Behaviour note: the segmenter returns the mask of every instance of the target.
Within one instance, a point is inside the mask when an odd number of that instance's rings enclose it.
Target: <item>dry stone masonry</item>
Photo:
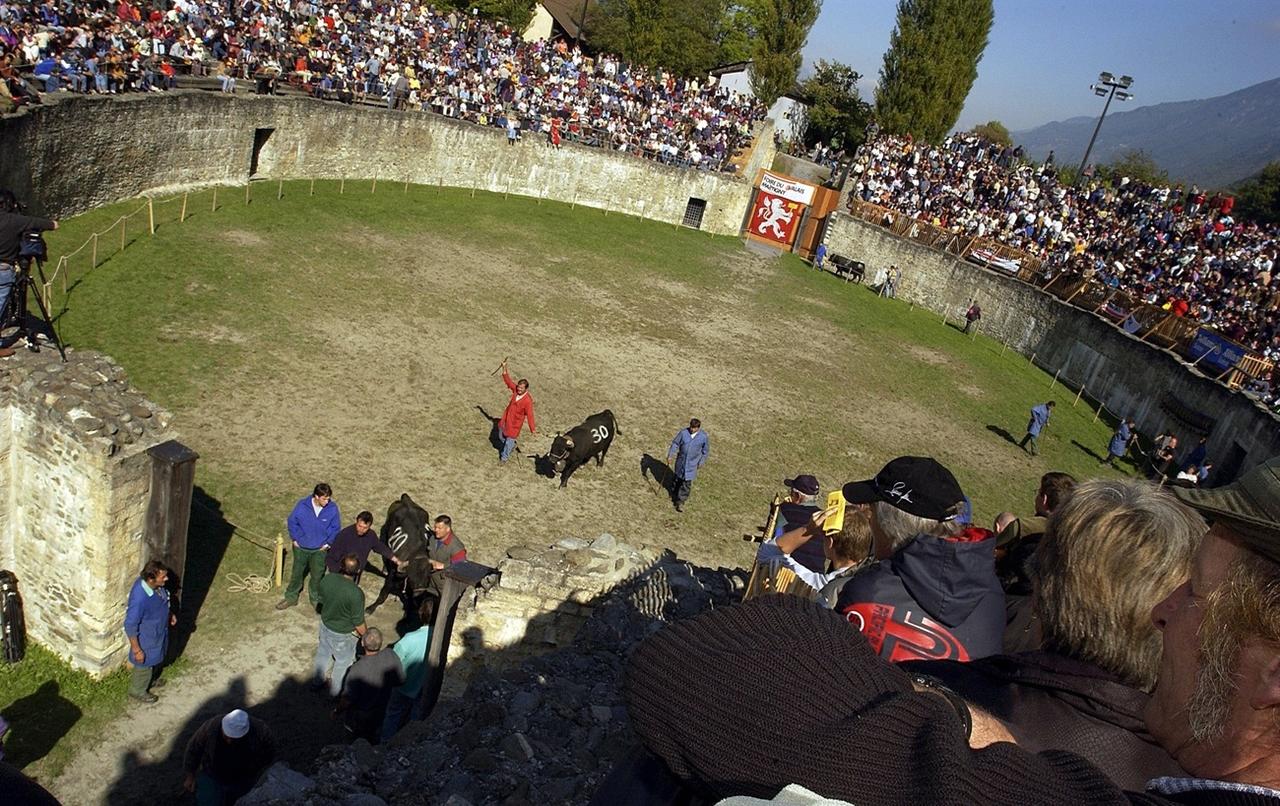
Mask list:
[[[151,404],[130,386],[124,370],[108,358],[94,352],[69,349],[65,365],[51,347],[34,353],[21,348],[15,356],[0,361],[0,566],[16,572],[25,606],[28,635],[79,668],[100,676],[124,660],[123,618],[126,595],[143,562],[142,539],[151,483],[151,461],[145,449],[171,438],[169,413]]]
[[[743,571],[694,567],[672,555],[629,546],[606,534],[591,541],[569,538],[551,547],[521,546],[509,550],[498,586],[469,597],[455,624],[454,645],[460,643],[460,633],[484,631],[485,638],[466,642],[446,676],[470,676],[461,697],[442,700],[426,721],[410,724],[388,744],[374,748],[363,740],[324,749],[310,777],[278,764],[242,804],[314,804],[318,806],[395,806],[434,803],[458,806],[587,803],[614,764],[637,745],[619,689],[625,658],[635,644],[667,623],[740,600],[746,581]]]

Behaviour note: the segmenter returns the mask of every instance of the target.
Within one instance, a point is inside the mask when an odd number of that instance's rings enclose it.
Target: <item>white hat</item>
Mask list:
[[[224,716],[221,721],[222,732],[227,738],[234,739],[241,738],[248,733],[250,726],[250,717],[243,709],[235,709]]]

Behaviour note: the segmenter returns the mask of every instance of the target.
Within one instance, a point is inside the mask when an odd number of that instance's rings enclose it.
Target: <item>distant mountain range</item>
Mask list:
[[[1128,110],[1114,101],[1089,159],[1094,164],[1106,164],[1128,151],[1142,149],[1167,171],[1171,179],[1197,183],[1207,188],[1226,188],[1258,173],[1268,162],[1280,160],[1280,77],[1214,98],[1157,104]],[[1015,140],[1034,158],[1041,161],[1053,148],[1058,164],[1078,164],[1098,118],[1078,117],[1011,134]]]

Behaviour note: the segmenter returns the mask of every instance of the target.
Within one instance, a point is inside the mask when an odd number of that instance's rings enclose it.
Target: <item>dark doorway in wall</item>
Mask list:
[[[682,224],[691,228],[700,229],[707,203],[706,200],[690,197],[687,204],[683,219]]]
[[[1221,461],[1216,463],[1216,467],[1211,469],[1211,486],[1217,487],[1232,482],[1240,475],[1246,454],[1245,449],[1237,443],[1233,442],[1227,454]]]
[[[249,174],[250,178],[258,174],[260,153],[274,132],[274,128],[257,128],[255,131]]]

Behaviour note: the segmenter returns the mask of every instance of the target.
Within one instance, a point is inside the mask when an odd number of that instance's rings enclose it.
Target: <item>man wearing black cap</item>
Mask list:
[[[855,576],[842,590],[836,609],[866,636],[874,649],[889,660],[939,659],[968,660],[999,653],[1005,621],[1003,592],[995,573],[991,533],[984,530],[962,532],[958,520],[964,508],[964,495],[954,476],[935,460],[923,457],[900,457],[887,464],[873,479],[845,484],[842,492],[849,504],[872,504],[871,521],[875,556],[881,562]]]
[[[817,504],[820,487],[817,478],[810,474],[797,474],[794,479],[784,479],[784,483],[790,490],[790,497],[780,505],[778,521],[772,537],[776,538],[787,532],[805,526],[821,508]],[[821,540],[810,540],[800,545],[792,555],[793,559],[809,570],[821,574],[826,570],[826,559]]]

